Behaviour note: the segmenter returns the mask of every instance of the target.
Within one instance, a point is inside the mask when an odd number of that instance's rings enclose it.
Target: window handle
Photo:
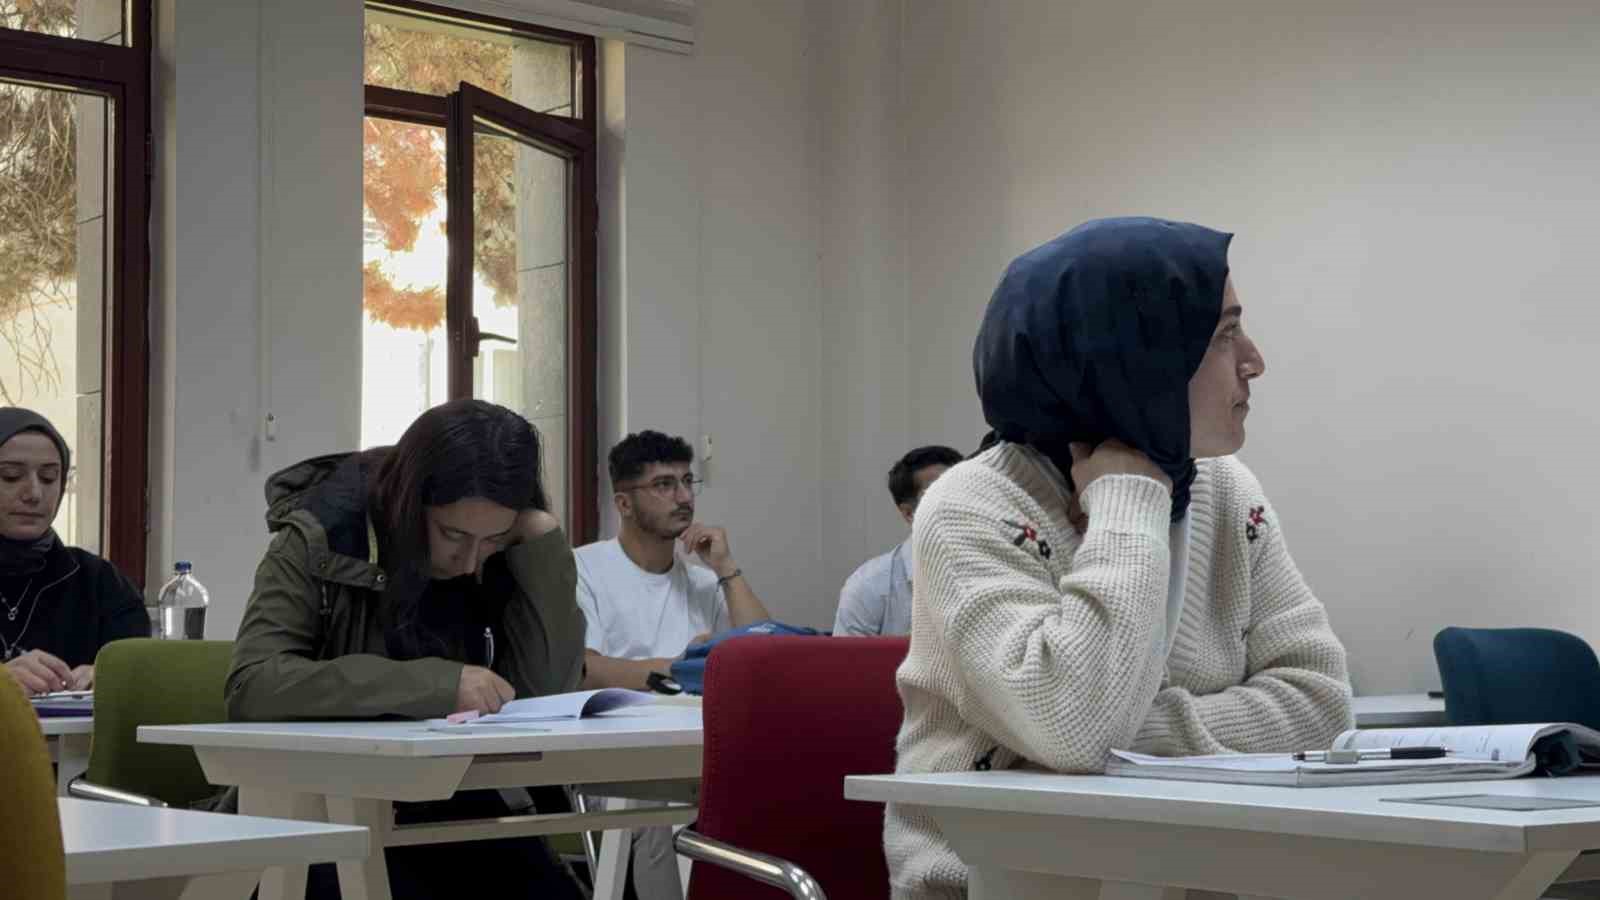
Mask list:
[[[479,346],[483,341],[498,341],[513,345],[517,345],[517,339],[499,334],[481,331],[479,327],[479,321],[476,316],[469,316],[467,322],[467,352],[468,358],[477,357]]]

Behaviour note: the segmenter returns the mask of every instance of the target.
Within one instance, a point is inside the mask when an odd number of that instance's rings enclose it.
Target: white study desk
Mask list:
[[[371,827],[373,852],[362,866],[340,866],[346,895],[388,900],[390,894],[382,848],[484,837],[511,837],[605,830],[595,897],[621,897],[629,828],[689,823],[696,816],[703,741],[701,709],[689,706],[639,706],[580,720],[553,720],[532,726],[481,727],[443,734],[420,722],[264,723],[140,727],[139,739],[144,742],[192,746],[208,779],[215,784],[240,786],[240,813]],[[447,799],[459,790],[579,784],[584,794],[627,798],[601,812],[521,816],[464,822],[392,826],[392,802]],[[305,866],[269,870],[262,881],[260,900],[299,899],[304,893]],[[675,801],[674,805],[640,808],[639,801]]]
[[[1600,805],[1562,810],[1515,812],[1388,802],[1383,798],[1494,794],[1600,801],[1600,776],[1328,788],[1289,788],[1013,771],[847,777],[844,795],[856,800],[924,805],[972,872],[970,900],[1002,898],[1179,898],[1184,888],[1297,900],[1417,900],[1421,898],[1532,900],[1566,872],[1581,851],[1600,847]]]
[[[65,798],[58,800],[70,897],[75,898],[118,898],[191,897],[241,891],[237,896],[246,897],[264,869],[282,864],[366,859],[369,848],[369,833],[363,828],[135,806]]]
[[[72,779],[84,774],[88,767],[89,754],[93,730],[93,719],[89,716],[47,716],[39,719],[51,759],[57,766],[58,796],[67,796],[67,786]]]
[[[1447,724],[1443,698],[1429,698],[1426,693],[1358,696],[1353,698],[1352,704],[1357,728],[1406,727],[1438,726]]]

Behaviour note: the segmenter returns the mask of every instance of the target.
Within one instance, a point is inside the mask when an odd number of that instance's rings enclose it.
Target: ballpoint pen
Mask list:
[[[1292,754],[1295,761],[1322,762],[1333,764],[1349,764],[1367,760],[1382,760],[1433,759],[1445,757],[1450,751],[1441,747],[1401,747],[1352,750],[1303,751]]]

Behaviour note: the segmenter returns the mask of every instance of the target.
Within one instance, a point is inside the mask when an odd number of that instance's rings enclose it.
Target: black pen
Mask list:
[[[1400,747],[1353,750],[1303,751],[1293,753],[1293,759],[1297,761],[1322,762],[1333,764],[1350,764],[1368,760],[1382,760],[1435,759],[1444,757],[1450,752],[1444,747]]]
[[[485,663],[483,667],[492,669],[494,658],[494,641],[491,628],[486,626],[484,630]]]

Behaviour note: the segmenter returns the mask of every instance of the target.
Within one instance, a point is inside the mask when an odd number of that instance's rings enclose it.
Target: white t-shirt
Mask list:
[[[724,595],[714,572],[699,565],[686,565],[682,557],[675,557],[673,567],[663,575],[647,572],[632,562],[616,539],[586,545],[575,551],[578,580],[577,600],[587,620],[586,647],[607,657],[633,659],[679,656],[696,635],[720,632],[732,626]]]

